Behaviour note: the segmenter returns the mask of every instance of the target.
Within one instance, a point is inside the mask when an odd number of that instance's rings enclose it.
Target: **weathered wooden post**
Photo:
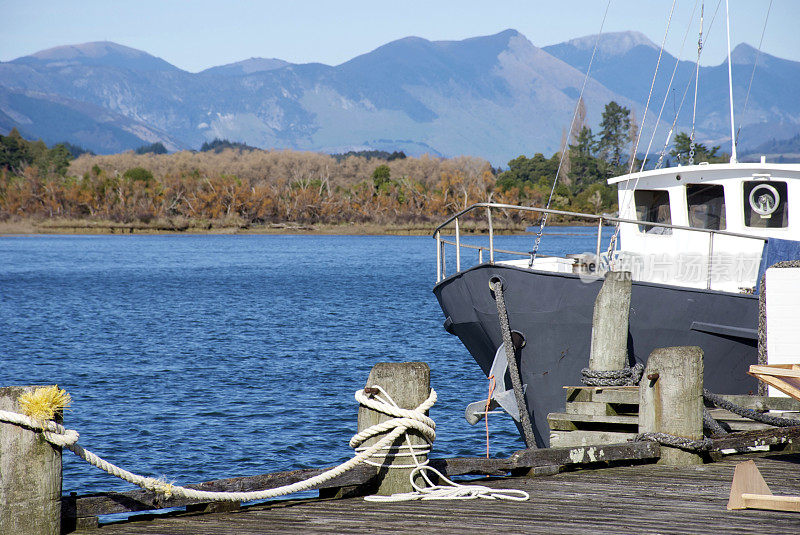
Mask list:
[[[640,386],[639,433],[655,432],[666,433],[695,440],[703,440],[703,350],[695,346],[682,346],[656,349],[651,353]],[[698,454],[671,447],[662,447],[659,463],[672,466],[684,466],[704,463],[702,457]]]
[[[40,433],[10,423],[0,423],[0,534],[36,534],[59,535],[61,527],[61,507],[62,471],[61,448],[53,446],[42,437]],[[0,410],[22,412],[17,400],[19,396],[37,387],[12,386],[0,388]]]
[[[378,363],[372,369],[366,384],[367,388],[377,385],[383,388],[402,409],[414,409],[430,396],[430,367],[424,362],[407,362],[405,363]],[[386,495],[412,491],[409,478],[411,468],[395,468],[381,467],[376,469],[378,473],[378,494]],[[392,417],[360,405],[358,413],[358,432],[371,426],[393,418]],[[413,459],[408,456],[396,457],[390,453],[385,460],[385,465],[413,465]],[[428,444],[423,436],[415,430],[409,430],[408,434],[413,445]],[[366,441],[362,446],[371,446],[385,435],[379,435]],[[407,443],[402,435],[393,445],[402,446]],[[420,463],[426,459],[428,455],[416,455]]]
[[[593,314],[592,331],[589,365],[589,369],[595,371],[605,371],[620,370],[626,367],[628,363],[628,355],[627,351],[629,316],[632,286],[631,273],[626,271],[611,271],[606,274],[604,282],[596,300]]]

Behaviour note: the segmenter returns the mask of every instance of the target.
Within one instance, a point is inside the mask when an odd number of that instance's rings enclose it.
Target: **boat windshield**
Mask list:
[[[686,191],[689,221],[691,227],[713,230],[726,230],[725,210],[724,188],[720,185],[692,184],[687,184]]]
[[[636,208],[636,216],[638,220],[643,221],[667,224],[672,224],[670,207],[669,192],[661,190],[635,190],[634,197]],[[672,233],[672,228],[659,227],[644,225],[639,225],[639,231],[648,234],[658,234],[667,235]]]

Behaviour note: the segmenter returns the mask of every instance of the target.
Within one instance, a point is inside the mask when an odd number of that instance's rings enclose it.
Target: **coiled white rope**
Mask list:
[[[453,500],[484,499],[497,499],[515,501],[527,501],[530,495],[525,491],[514,489],[496,489],[480,485],[467,485],[454,482],[429,465],[429,459],[421,461],[416,456],[428,452],[435,437],[435,423],[430,418],[424,417],[431,426],[426,430],[420,430],[429,445],[413,445],[408,435],[405,436],[407,452],[397,451],[401,448],[392,447],[394,456],[403,455],[413,458],[414,465],[404,465],[392,464],[390,468],[413,468],[409,474],[410,483],[414,491],[389,495],[374,495],[365,497],[365,501],[380,502],[394,502],[424,500]],[[361,390],[356,396],[360,403],[382,413],[400,418],[409,412],[399,407],[381,387],[375,386],[383,397],[367,398]],[[368,433],[378,424],[354,436],[350,443],[351,447],[358,448],[361,443],[376,433]],[[430,471],[444,484],[435,484],[429,476]],[[421,486],[416,481],[418,474],[423,478],[427,486]],[[361,441],[362,435],[369,435]],[[386,466],[382,463],[376,466]]]
[[[435,437],[435,422],[424,414],[434,405],[438,396],[432,388],[429,397],[419,406],[413,410],[401,409],[387,396],[391,403],[370,398],[361,390],[355,392],[355,399],[367,407],[389,414],[394,418],[361,431],[351,439],[350,446],[359,449],[353,458],[312,478],[277,488],[245,492],[203,491],[172,484],[160,479],[138,475],[123,469],[105,460],[77,444],[79,433],[50,420],[37,420],[16,412],[0,410],[0,421],[14,424],[34,430],[41,431],[44,438],[55,446],[66,448],[97,468],[144,489],[163,494],[166,499],[174,496],[207,501],[248,501],[268,499],[310,489],[344,473],[386,449],[409,429],[415,429],[424,436],[430,445]],[[359,448],[370,437],[389,432],[370,447]],[[415,458],[415,469],[435,470],[416,462],[415,451],[412,447],[410,454]],[[486,488],[492,492],[523,493],[527,499],[528,495],[519,491],[500,491]],[[448,480],[453,486],[464,487]],[[412,473],[412,486],[418,488],[414,482]],[[425,499],[446,499],[441,497]],[[381,387],[376,387],[385,395]],[[508,499],[524,499],[516,497]]]

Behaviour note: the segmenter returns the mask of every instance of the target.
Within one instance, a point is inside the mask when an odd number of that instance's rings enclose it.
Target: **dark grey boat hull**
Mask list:
[[[496,351],[502,341],[496,306],[488,282],[494,275],[502,278],[511,329],[521,331],[528,342],[521,352],[519,365],[523,383],[527,384],[526,398],[538,445],[542,447],[549,445],[548,412],[563,412],[565,399],[563,385],[580,385],[580,372],[588,363],[594,302],[602,284],[602,279],[581,277],[577,275],[537,271],[507,266],[483,264],[448,278],[436,285],[434,292],[446,317],[445,328],[459,338],[485,373],[489,371]],[[758,296],[685,288],[649,283],[634,282],[631,300],[629,346],[631,365],[637,362],[645,363],[650,353],[660,347],[689,345],[702,347],[705,357],[705,387],[715,392],[737,394],[756,392],[757,381],[746,373],[750,365],[757,363]]]

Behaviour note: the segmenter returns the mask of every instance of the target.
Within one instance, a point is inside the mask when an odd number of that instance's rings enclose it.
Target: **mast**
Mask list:
[[[727,40],[728,71],[729,85],[730,118],[731,128],[731,154],[730,163],[737,163],[737,158],[735,138],[734,115],[732,85],[732,71],[730,45],[730,33],[729,10],[729,0],[726,0],[726,18]]]

